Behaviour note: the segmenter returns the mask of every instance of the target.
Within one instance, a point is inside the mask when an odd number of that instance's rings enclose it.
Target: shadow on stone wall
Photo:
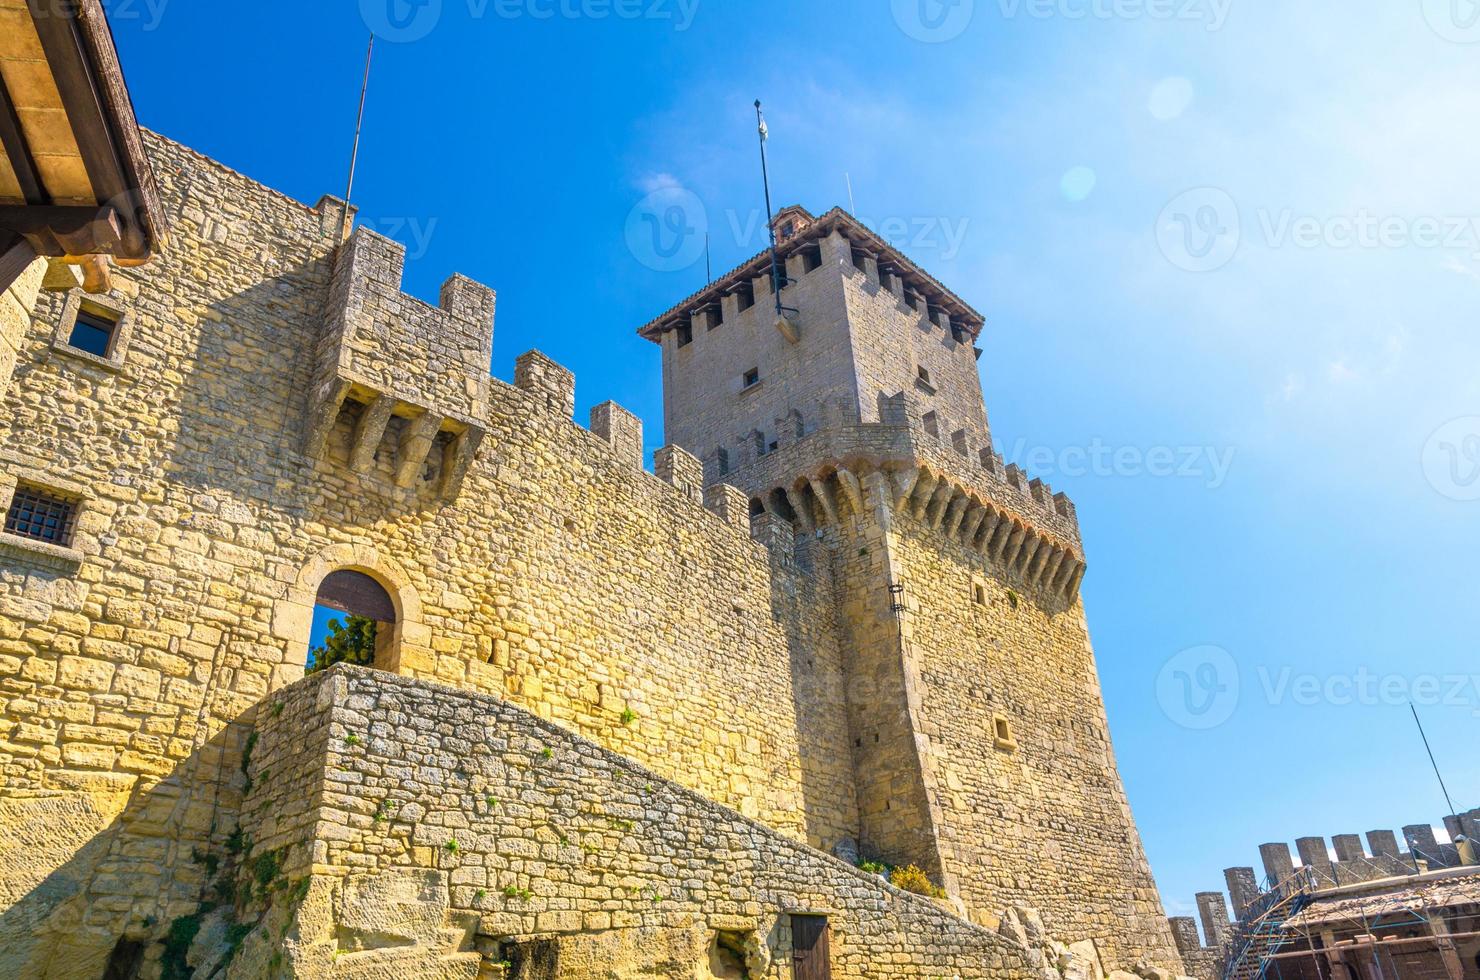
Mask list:
[[[0,912],[0,976],[90,979],[134,975],[124,967],[134,952],[142,952],[144,962],[156,965],[169,953],[165,943],[178,921],[196,915],[203,904],[228,905],[233,891],[234,851],[242,850],[237,818],[244,784],[242,757],[246,724],[232,724],[223,729],[163,778],[138,778],[132,790],[120,790],[112,779],[92,786],[77,773],[79,787],[46,795],[0,799],[0,851],[9,870],[4,912]],[[109,957],[117,950],[119,954],[109,973]],[[173,954],[183,957],[188,941]]]

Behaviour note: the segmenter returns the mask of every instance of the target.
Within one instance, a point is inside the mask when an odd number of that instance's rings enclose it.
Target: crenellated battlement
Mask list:
[[[1259,845],[1262,876],[1251,865],[1224,869],[1228,903],[1221,892],[1198,893],[1197,900],[1203,927],[1203,941],[1199,944],[1196,926],[1190,918],[1169,919],[1185,961],[1198,962],[1208,958],[1198,954],[1216,951],[1221,959],[1235,923],[1243,923],[1250,910],[1264,907],[1263,897],[1298,878],[1317,894],[1396,878],[1413,877],[1440,870],[1463,867],[1468,861],[1456,843],[1462,839],[1480,842],[1480,808],[1463,814],[1446,816],[1443,821],[1450,840],[1441,844],[1431,824],[1405,825],[1400,832],[1373,829],[1364,835],[1345,833],[1326,838],[1318,836],[1302,837],[1291,843],[1272,842]],[[1209,973],[1193,971],[1199,976],[1217,976]]]
[[[367,475],[393,426],[394,487],[414,493],[428,472],[435,474],[438,494],[447,499],[455,497],[485,431],[496,294],[460,274],[450,277],[441,288],[441,307],[434,307],[401,291],[405,246],[361,227],[337,249],[323,328],[314,355],[314,379],[308,395],[305,455],[320,459],[329,432],[348,405],[357,414],[350,468]]]

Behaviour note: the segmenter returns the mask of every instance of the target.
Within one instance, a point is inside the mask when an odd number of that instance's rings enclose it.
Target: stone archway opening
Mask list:
[[[316,593],[309,647],[304,669],[310,673],[344,662],[391,671],[399,617],[396,604],[388,590],[372,576],[358,570],[342,569],[326,575]]]

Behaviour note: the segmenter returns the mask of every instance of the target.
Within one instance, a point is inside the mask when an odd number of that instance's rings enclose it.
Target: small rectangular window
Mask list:
[[[83,308],[78,313],[67,342],[69,346],[100,358],[109,358],[118,326],[117,319],[93,309]]]
[[[921,308],[919,295],[906,286],[905,299],[906,304],[910,309],[918,312]]]
[[[685,323],[680,325],[676,328],[677,340],[677,346],[680,348],[688,346],[693,341],[693,332],[691,323]]]
[[[951,329],[952,339],[956,344],[961,345],[967,343],[968,335],[966,331],[960,326],[953,323]]]
[[[708,308],[706,318],[707,328],[710,332],[722,325],[724,321],[723,316],[723,304],[717,301]]]
[[[862,250],[854,247],[851,251],[851,259],[853,264],[856,269],[862,272],[867,272],[867,253]]]
[[[720,448],[717,452],[717,463],[720,476],[728,475],[730,471],[730,460],[729,453],[725,448]]]
[[[743,376],[743,389],[748,389],[753,387],[759,383],[760,379],[758,367],[745,372]]]
[[[779,441],[773,440],[767,444],[767,453],[773,453],[779,450]]]
[[[809,273],[819,268],[822,264],[822,251],[820,245],[814,244],[801,249],[803,274]]]
[[[917,379],[927,385],[931,385],[931,376],[929,370],[923,366],[917,366]]]
[[[753,285],[749,280],[737,286],[734,291],[737,298],[737,308],[740,313],[754,306],[755,302]]]
[[[53,495],[34,487],[23,484],[16,487],[4,526],[6,533],[64,547],[71,545],[77,502]]]
[[[1011,741],[1010,723],[1005,719],[999,718],[995,720],[996,734],[996,738],[1000,741]]]
[[[983,606],[987,605],[987,594],[985,584],[978,582],[973,583],[973,599],[976,604]]]

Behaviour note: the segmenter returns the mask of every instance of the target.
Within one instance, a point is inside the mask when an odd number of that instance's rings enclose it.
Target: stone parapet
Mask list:
[[[679,975],[732,958],[745,976],[773,976],[793,959],[792,937],[797,915],[823,916],[831,933],[832,975],[842,978],[874,976],[884,962],[891,978],[1013,980],[1036,975],[1030,951],[1019,942],[958,919],[934,900],[907,893],[657,776],[633,762],[492,697],[341,665],[279,693],[277,704],[259,723],[242,828],[249,845],[233,885],[247,894],[235,968],[254,976],[271,962],[301,978],[328,977],[351,956],[360,976],[380,970],[403,978],[496,976],[501,963],[527,963],[540,947],[551,958],[604,949],[606,969],[621,975]],[[424,786],[457,787],[457,792],[427,793]],[[302,732],[325,733],[305,742]]]

